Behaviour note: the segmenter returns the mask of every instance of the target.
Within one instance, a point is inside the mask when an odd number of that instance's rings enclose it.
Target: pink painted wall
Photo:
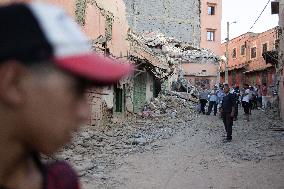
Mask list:
[[[207,48],[211,50],[216,54],[218,55],[222,55],[221,48],[220,50],[221,40],[221,29],[222,9],[222,0],[201,0],[201,41],[200,46],[203,48]],[[207,41],[207,29],[214,29],[215,31],[215,40],[213,41]],[[207,12],[208,5],[214,5],[215,7],[215,15],[208,15],[208,10]]]
[[[112,40],[108,42],[108,46],[112,54],[117,57],[126,57],[130,47],[129,42],[125,39],[127,39],[128,24],[126,18],[126,10],[125,5],[123,0],[115,0],[117,1],[109,0],[96,0],[97,5],[101,8],[112,13],[114,17],[112,28]],[[106,21],[105,17],[100,9],[94,5],[87,3],[85,20],[85,24],[82,29],[90,39],[97,39],[100,35],[105,36],[105,25],[106,27],[105,21]],[[63,7],[69,15],[75,19],[76,0],[42,0],[47,2]],[[5,4],[13,2],[29,2],[32,0],[1,0],[0,4]]]
[[[246,33],[233,39],[229,41],[228,50],[229,48],[229,60],[228,64],[229,66],[229,70],[236,70],[236,68],[242,65],[246,64],[248,65],[243,68],[242,72],[247,71],[251,71],[259,69],[263,69],[272,65],[267,64],[262,56],[262,46],[264,43],[268,43],[267,50],[270,51],[275,49],[275,41],[277,38],[275,28],[271,29],[259,34],[253,33]],[[261,84],[261,74],[251,72],[253,73],[246,73],[246,79],[238,82],[247,82],[248,84],[252,84],[253,78],[256,77],[256,84]],[[268,85],[274,85],[272,77],[275,73],[275,69],[271,66],[268,70]],[[251,58],[251,48],[256,47],[256,58]],[[221,48],[222,54],[225,55],[226,49],[226,43],[222,43]],[[246,45],[245,54],[241,55],[241,45]],[[234,59],[232,55],[233,53],[233,49],[236,49],[236,56]],[[231,74],[229,74],[229,84],[232,84]],[[222,70],[224,70],[224,63],[222,66]],[[235,71],[240,74],[239,71]],[[242,83],[236,83],[240,85]]]
[[[115,0],[117,1],[109,0],[97,0],[98,5],[104,9],[112,13],[114,17],[114,20],[112,28],[113,28],[112,33],[112,39],[108,44],[109,47],[112,54],[118,57],[122,56],[125,57],[130,48],[129,43],[126,39],[127,39],[127,32],[129,27],[126,18],[126,8],[123,0]]]
[[[188,80],[194,84],[195,78],[200,78],[209,79],[210,81],[210,86],[207,86],[211,88],[217,83],[218,65],[212,64],[191,63],[183,63],[182,66],[185,76]],[[206,70],[206,72],[202,72],[202,70]]]
[[[89,37],[91,39],[95,39],[99,37],[100,35],[105,36],[105,18],[102,14],[98,8],[90,4],[87,4],[86,10],[85,25],[82,27],[85,32]]]

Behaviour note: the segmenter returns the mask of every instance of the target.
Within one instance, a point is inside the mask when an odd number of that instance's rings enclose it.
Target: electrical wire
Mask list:
[[[250,28],[249,31],[251,30],[259,19],[266,8],[267,6],[271,1],[272,0],[268,0],[268,1],[260,14],[253,24]]]

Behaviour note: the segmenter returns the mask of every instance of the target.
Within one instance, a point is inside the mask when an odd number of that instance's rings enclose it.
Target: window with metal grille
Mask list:
[[[264,43],[263,45],[262,43],[262,53],[268,52],[267,51],[268,49],[267,44],[268,43]]]
[[[242,45],[241,48],[241,55],[245,55],[245,45]]]
[[[252,47],[254,48],[251,48],[251,59],[254,58],[256,58],[256,47]]]
[[[275,49],[278,49],[279,47],[279,39],[275,40]]]
[[[236,58],[236,48],[234,48],[232,54],[232,58]]]

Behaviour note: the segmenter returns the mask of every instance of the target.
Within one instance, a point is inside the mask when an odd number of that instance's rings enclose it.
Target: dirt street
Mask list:
[[[208,116],[194,113],[192,104],[187,104],[182,111],[177,111],[176,117],[167,116],[150,118],[133,118],[122,123],[102,128],[91,127],[83,129],[81,133],[75,137],[75,142],[63,150],[57,157],[67,160],[76,168],[81,177],[81,181],[86,189],[96,188],[147,189],[175,189],[192,188],[197,189],[210,188],[223,189],[233,188],[280,189],[284,188],[284,126],[283,122],[270,119],[271,115],[259,110],[252,111],[251,122],[243,121],[242,109],[238,120],[234,122],[233,131],[233,139],[231,143],[222,143],[225,134],[222,122],[218,117],[212,115]]]

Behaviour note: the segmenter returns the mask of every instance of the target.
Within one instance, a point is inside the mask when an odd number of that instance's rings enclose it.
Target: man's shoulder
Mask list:
[[[79,183],[77,175],[72,167],[67,163],[63,161],[57,161],[55,162],[49,163],[46,165],[47,183],[48,189],[53,189],[53,186],[58,186],[58,185],[62,186],[62,189],[79,189]]]

